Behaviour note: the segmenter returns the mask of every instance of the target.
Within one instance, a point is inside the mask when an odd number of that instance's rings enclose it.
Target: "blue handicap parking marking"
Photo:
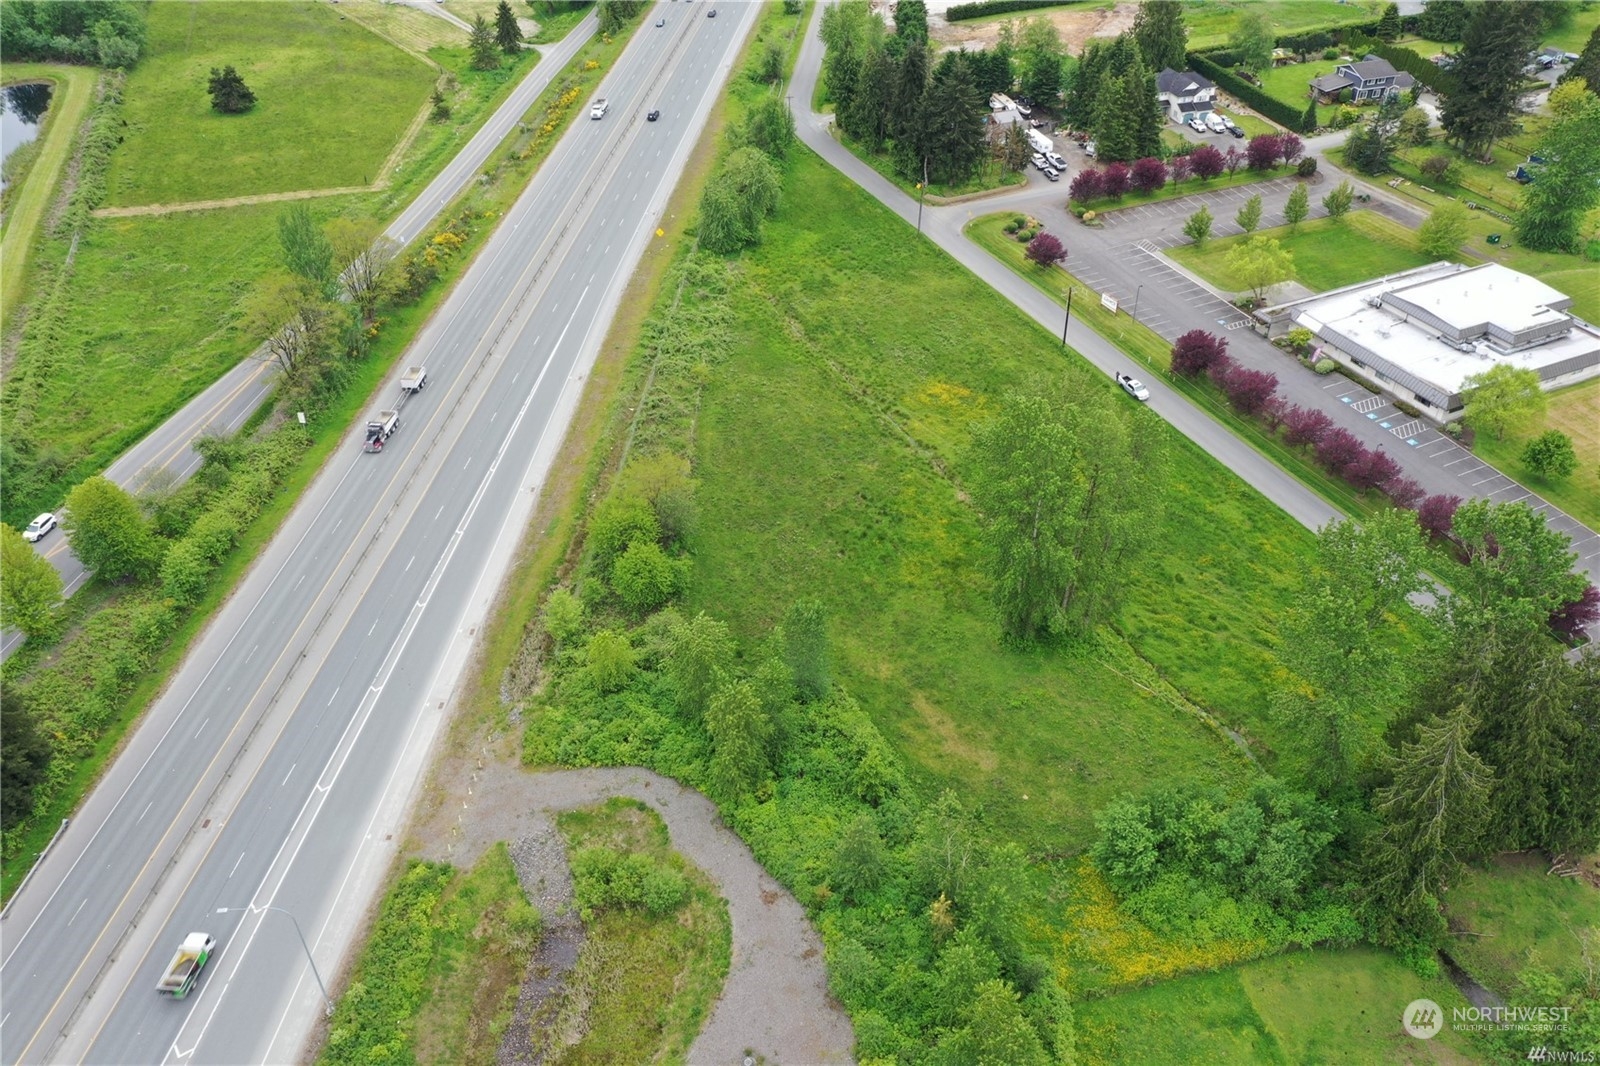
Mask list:
[[[1349,404],[1353,401],[1347,396],[1340,396],[1339,398],[1341,402]]]
[[[1370,420],[1376,420],[1377,416],[1375,413],[1369,412],[1365,416]]]
[[[1392,424],[1389,420],[1385,420],[1379,423],[1381,427],[1387,429],[1392,429]]]
[[[1416,438],[1407,438],[1406,443],[1410,446],[1416,447],[1419,443]]]

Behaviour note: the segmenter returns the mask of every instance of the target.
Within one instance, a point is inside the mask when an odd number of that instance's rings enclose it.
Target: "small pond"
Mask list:
[[[4,87],[0,92],[0,161],[7,159],[16,148],[31,141],[37,136],[39,125],[51,99],[52,87],[46,83],[27,83]]]

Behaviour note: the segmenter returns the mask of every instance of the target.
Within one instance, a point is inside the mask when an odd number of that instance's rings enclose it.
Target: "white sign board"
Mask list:
[[[1118,312],[1119,305],[1118,300],[1114,295],[1107,293],[1102,293],[1100,300],[1102,306],[1113,314]]]

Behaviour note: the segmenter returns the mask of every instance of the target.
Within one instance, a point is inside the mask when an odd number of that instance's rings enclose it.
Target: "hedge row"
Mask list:
[[[1313,132],[1304,129],[1302,121],[1304,117],[1303,109],[1294,109],[1240,78],[1205,55],[1192,52],[1187,55],[1191,69],[1207,77],[1266,117],[1290,130],[1302,132]]]
[[[1024,11],[1048,7],[1059,7],[1077,0],[979,0],[972,2],[952,5],[945,13],[946,21],[953,22],[1018,11]]]

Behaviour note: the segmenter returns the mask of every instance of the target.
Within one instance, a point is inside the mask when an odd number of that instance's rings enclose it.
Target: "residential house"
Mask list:
[[[1369,53],[1363,60],[1341,63],[1333,73],[1310,80],[1310,90],[1320,103],[1327,104],[1338,102],[1342,93],[1348,89],[1350,102],[1358,103],[1378,103],[1399,92],[1407,92],[1415,86],[1415,78],[1409,73],[1396,70],[1390,62]]]
[[[1172,121],[1181,124],[1187,123],[1191,118],[1207,119],[1216,106],[1217,87],[1209,80],[1191,71],[1177,72],[1167,67],[1157,77],[1158,98]]]

